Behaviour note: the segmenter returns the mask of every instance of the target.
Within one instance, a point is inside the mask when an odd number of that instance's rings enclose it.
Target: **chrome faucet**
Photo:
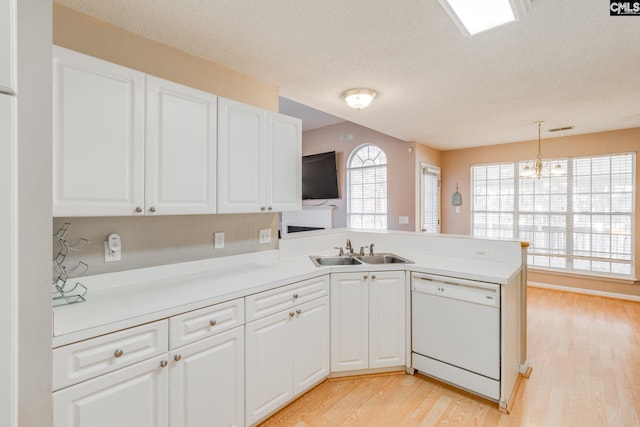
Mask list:
[[[371,243],[369,246],[369,255],[372,256],[374,255],[374,249],[373,251],[374,245],[374,243]]]
[[[337,256],[342,256],[344,255],[344,251],[342,247],[335,247],[335,249],[339,249],[339,255]]]
[[[347,239],[346,244],[346,249],[349,250],[349,253],[353,254],[353,248],[350,239]]]

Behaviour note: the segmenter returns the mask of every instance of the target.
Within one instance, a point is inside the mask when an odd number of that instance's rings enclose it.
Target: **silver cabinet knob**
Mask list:
[[[299,294],[295,293],[294,295],[293,293],[293,298],[296,299],[299,297]]]
[[[178,362],[179,361],[181,360],[182,356],[180,354],[176,354],[174,357],[174,361]]]
[[[269,211],[272,211],[272,207],[270,205],[268,208]]]
[[[117,358],[122,357],[124,353],[122,349],[118,349],[114,352],[114,356]]]
[[[163,360],[160,362],[160,366],[163,368],[165,368],[168,364],[169,363],[165,360]]]
[[[137,213],[141,213],[143,211],[142,207],[138,206],[138,208],[137,206],[135,210]]]
[[[302,310],[301,309],[297,309],[296,312],[299,316],[302,312]]]
[[[210,320],[209,323],[209,325],[213,327],[214,326],[218,323],[217,322],[216,320]]]
[[[293,312],[289,312],[289,316],[292,317],[296,316],[295,315],[295,313]]]
[[[368,275],[366,273],[363,277],[364,280],[367,280],[368,279]]]
[[[260,209],[261,211],[265,211],[266,209],[263,205]]]
[[[372,280],[375,280],[376,279],[376,275],[372,275]]]
[[[156,212],[156,208],[153,206],[149,208],[149,211],[153,213]]]

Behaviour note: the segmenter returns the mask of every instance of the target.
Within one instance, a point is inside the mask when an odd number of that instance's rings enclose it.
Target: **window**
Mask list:
[[[440,169],[436,167],[428,165],[422,165],[422,218],[421,231],[429,233],[440,233]]]
[[[593,273],[617,276],[634,276],[634,199],[635,153],[613,155],[552,160],[551,164],[560,163],[567,172],[566,176],[554,176],[544,175],[539,179],[519,178],[526,162],[472,166],[472,232],[474,236],[493,237],[515,237],[529,242],[528,263],[530,267],[554,268],[575,272]]]
[[[385,153],[377,146],[368,144],[356,148],[349,157],[347,169],[348,189],[348,217],[349,227],[353,228],[383,230],[387,228],[387,161]]]

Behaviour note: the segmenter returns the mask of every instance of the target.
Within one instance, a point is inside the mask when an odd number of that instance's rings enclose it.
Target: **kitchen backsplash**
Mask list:
[[[90,240],[89,246],[80,251],[70,251],[65,263],[69,269],[83,260],[89,267],[85,275],[92,275],[181,262],[192,261],[223,256],[234,255],[278,248],[278,227],[279,215],[275,213],[255,214],[160,216],[130,217],[90,217],[54,218],[52,236],[66,221],[72,225],[66,237],[70,245],[82,238]],[[122,244],[121,261],[105,262],[104,243],[112,232],[120,235]],[[214,236],[215,232],[224,232],[224,249],[214,249]],[[271,229],[271,242],[259,244],[259,233],[261,229]],[[54,243],[52,260],[59,251],[58,245]]]

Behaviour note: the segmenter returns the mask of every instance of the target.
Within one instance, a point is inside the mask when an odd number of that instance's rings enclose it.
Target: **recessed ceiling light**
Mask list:
[[[504,24],[522,19],[530,9],[530,0],[485,0],[481,1],[475,0],[440,0],[440,3],[464,34],[470,36],[499,26]]]

